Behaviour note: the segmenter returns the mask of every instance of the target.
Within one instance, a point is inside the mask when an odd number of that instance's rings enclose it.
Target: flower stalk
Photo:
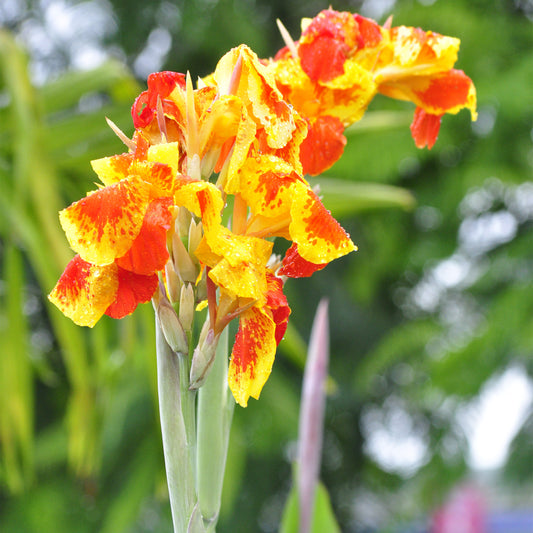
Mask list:
[[[210,372],[203,386],[198,391],[198,445],[196,478],[201,512],[207,533],[215,530],[220,508],[224,475],[231,425],[235,403],[227,385],[228,363],[228,332],[227,327],[221,335],[218,343],[214,362]]]
[[[188,529],[198,502],[195,487],[193,453],[194,444],[189,437],[195,433],[195,427],[190,427],[195,421],[189,416],[184,416],[184,410],[189,411],[187,403],[190,398],[182,402],[183,394],[183,381],[180,377],[183,373],[183,360],[187,358],[188,354],[179,354],[173,351],[166,341],[159,320],[156,318],[156,340],[158,395],[163,448],[173,525],[175,533],[187,532],[202,533],[202,528]]]

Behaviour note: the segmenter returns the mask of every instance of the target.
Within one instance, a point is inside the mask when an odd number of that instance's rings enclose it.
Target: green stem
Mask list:
[[[184,417],[183,410],[185,406],[182,402],[182,383],[180,379],[180,359],[186,357],[185,354],[179,356],[168,346],[158,321],[156,320],[157,373],[160,416],[165,464],[173,524],[175,533],[201,533],[205,531],[201,523],[200,516],[197,508],[198,500],[195,488],[195,479],[190,450],[191,443],[187,436],[194,432],[194,428],[186,428],[186,422],[191,423],[190,417]]]
[[[199,389],[198,408],[198,442],[197,465],[197,485],[201,512],[207,532],[214,532],[218,518],[220,507],[224,475],[232,417],[235,403],[232,397],[227,384],[228,361],[228,327],[220,335],[216,353],[215,360],[203,386]]]

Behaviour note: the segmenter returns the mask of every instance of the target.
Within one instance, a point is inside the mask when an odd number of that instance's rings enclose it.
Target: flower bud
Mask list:
[[[195,282],[198,274],[196,265],[195,265],[185,247],[180,237],[177,233],[174,233],[172,237],[172,253],[174,265],[177,272],[182,281],[187,282]]]
[[[177,215],[175,221],[175,232],[182,238],[187,238],[188,230],[192,216],[190,212],[184,207],[180,206],[177,211]]]
[[[172,350],[179,353],[186,354],[188,353],[188,344],[187,337],[175,311],[166,296],[161,296],[157,304],[156,311],[161,328],[166,341]]]
[[[195,308],[195,297],[194,292],[193,285],[189,283],[185,283],[181,288],[180,298],[179,313],[179,319],[185,331],[190,331],[192,328],[192,326]]]
[[[215,335],[210,326],[209,318],[204,325],[201,333],[199,342],[197,347],[195,348],[191,364],[189,390],[196,390],[202,386],[214,361],[215,357],[218,340],[220,335]]]
[[[180,298],[180,293],[182,284],[179,277],[176,272],[173,265],[172,261],[168,261],[165,266],[166,287],[172,304],[176,303]]]
[[[188,251],[191,256],[195,259],[193,255],[197,248],[202,238],[203,234],[203,227],[201,222],[197,223],[192,219],[189,227],[188,240]]]

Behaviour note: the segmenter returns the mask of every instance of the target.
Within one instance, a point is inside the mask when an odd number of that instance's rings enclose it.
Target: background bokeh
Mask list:
[[[413,25],[462,39],[458,65],[476,82],[480,118],[473,125],[467,112],[445,117],[437,145],[430,151],[416,149],[408,131],[413,106],[376,97],[364,120],[347,130],[348,144],[343,158],[321,178],[325,202],[350,233],[360,250],[306,279],[290,281],[285,288],[293,311],[290,330],[280,346],[274,370],[259,400],[235,412],[219,532],[276,532],[290,484],[306,341],[318,300],[327,295],[330,301],[331,345],[331,394],[328,399],[322,475],[343,532],[425,531],[431,515],[454,488],[468,482],[484,499],[488,521],[495,513],[533,510],[533,90],[533,2],[529,0],[356,0],[331,2],[333,9],[359,11],[381,23],[394,13],[393,25]],[[134,0],[1,0],[0,13],[0,532],[161,532],[171,530],[155,395],[155,358],[152,308],[147,304],[123,321],[103,320],[91,331],[76,327],[49,306],[45,297],[71,256],[57,219],[57,211],[95,187],[89,160],[124,151],[103,120],[107,116],[131,134],[130,106],[152,70],[190,71],[193,77],[209,74],[225,51],[244,41],[262,57],[272,56],[283,44],[274,21],[279,18],[296,38],[300,20],[329,6],[329,2],[281,0],[138,1]]]

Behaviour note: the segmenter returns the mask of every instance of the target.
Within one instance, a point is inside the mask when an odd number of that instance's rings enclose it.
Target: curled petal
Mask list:
[[[274,77],[260,62],[256,55],[244,44],[227,53],[219,62],[214,73],[214,78],[221,91],[229,90],[230,80],[232,93],[239,97],[245,102],[249,102],[248,113],[252,115],[266,132],[269,147],[276,149],[282,148],[291,140],[293,132],[296,128],[293,110],[284,100],[276,85]],[[241,62],[239,80],[232,79],[235,67],[239,61]]]
[[[157,275],[146,276],[137,274],[118,267],[117,272],[118,286],[115,299],[106,309],[105,314],[113,318],[119,319],[132,313],[136,308],[139,303],[146,303],[152,298],[158,286],[159,281]]]
[[[288,321],[291,311],[286,298],[283,292],[283,285],[282,280],[271,272],[267,272],[267,292],[266,307],[270,309],[275,325],[275,336],[276,344],[279,344],[283,337],[287,329]]]
[[[298,246],[294,243],[287,251],[282,263],[282,267],[278,271],[279,275],[287,276],[293,278],[309,277],[315,272],[324,268],[328,263],[315,264],[302,258],[298,252]]]
[[[49,300],[60,309],[62,313],[79,325],[93,327],[116,297],[119,285],[118,276],[118,267],[114,264],[102,267],[86,262],[78,254],[70,261],[55,287],[49,295]]]
[[[394,98],[405,100],[410,100],[430,114],[439,115],[446,113],[454,114],[465,107],[471,110],[473,120],[475,119],[476,97],[475,89],[471,79],[461,71],[453,70],[428,76],[415,76],[402,78],[381,85],[379,89],[381,93]]]
[[[294,197],[291,209],[291,222],[289,230],[292,239],[298,246],[298,253],[306,260],[312,263],[319,264],[327,263],[356,249],[349,236],[336,220],[332,217],[312,190],[298,186],[294,191]]]
[[[357,38],[358,48],[372,48],[377,46],[383,39],[382,29],[376,22],[368,18],[366,18],[358,14],[354,14],[354,18],[358,25],[359,33]]]
[[[433,78],[429,82],[428,87],[420,91],[414,90],[415,96],[412,100],[416,103],[420,102],[427,111],[434,114],[451,113],[456,113],[461,109],[465,107],[470,109],[475,120],[476,96],[474,86],[470,78],[465,75],[463,71],[453,69],[449,71]]]
[[[268,311],[258,307],[253,307],[241,315],[238,330],[233,348],[228,374],[229,386],[237,403],[246,408],[249,396],[258,399],[262,389],[270,374],[274,360],[276,351],[275,324]]]
[[[148,126],[155,116],[158,96],[162,100],[167,98],[177,86],[185,87],[185,76],[181,73],[166,71],[150,74],[147,81],[148,90],[143,92],[135,101],[132,107],[132,116],[135,128],[142,128]]]

